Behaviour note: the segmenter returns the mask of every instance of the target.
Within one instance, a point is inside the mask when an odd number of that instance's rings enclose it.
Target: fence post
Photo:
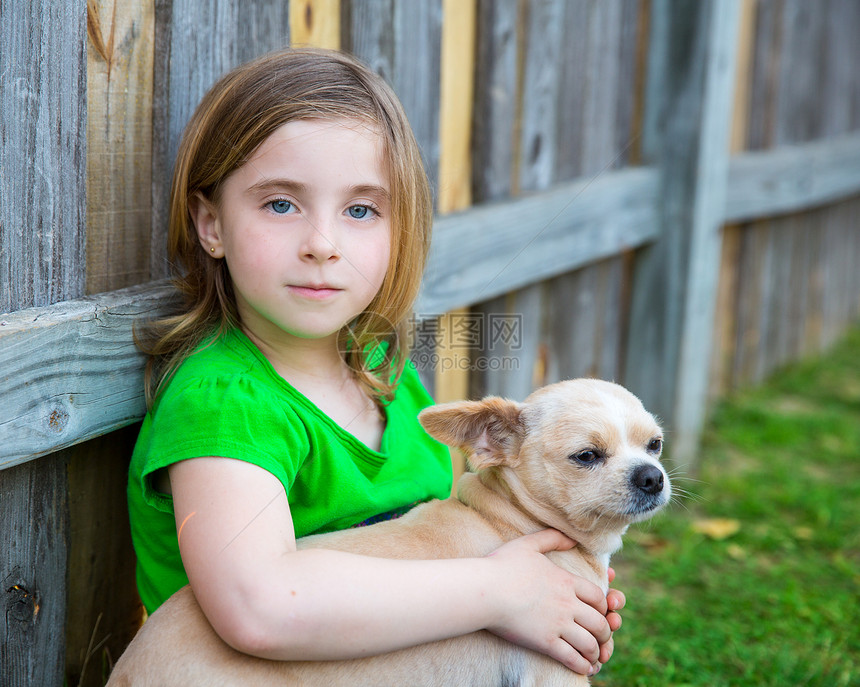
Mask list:
[[[83,295],[84,229],[86,210],[86,3],[82,1],[56,3],[49,0],[0,4],[0,187],[0,313],[43,305]],[[10,687],[29,685],[63,685],[69,525],[66,452],[0,471],[0,684]],[[59,414],[50,421],[63,424],[69,419]]]
[[[661,172],[661,238],[637,256],[624,382],[664,419],[671,441],[673,461],[680,464],[693,462],[706,409],[710,351],[713,335],[729,151],[729,141],[739,13],[739,0],[653,0],[642,148],[645,163],[657,165]]]

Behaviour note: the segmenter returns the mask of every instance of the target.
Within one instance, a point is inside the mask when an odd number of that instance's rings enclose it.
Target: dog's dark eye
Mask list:
[[[592,464],[602,459],[603,455],[599,450],[594,449],[590,449],[581,452],[569,455],[569,459],[579,463],[587,465]]]
[[[662,447],[662,439],[656,438],[650,441],[647,448],[649,452],[657,453],[661,451]]]

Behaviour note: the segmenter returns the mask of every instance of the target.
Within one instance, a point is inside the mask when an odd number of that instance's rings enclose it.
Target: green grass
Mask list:
[[[654,521],[630,529],[623,550],[612,559],[619,576],[615,584],[628,595],[613,659],[593,682],[604,687],[798,685],[841,687],[860,685],[860,329],[823,357],[782,371],[763,386],[734,395],[716,407],[705,434],[695,480],[678,476],[673,483],[688,494],[676,497],[668,513],[658,515]],[[700,534],[696,526],[713,519],[733,519],[738,531],[728,536]]]

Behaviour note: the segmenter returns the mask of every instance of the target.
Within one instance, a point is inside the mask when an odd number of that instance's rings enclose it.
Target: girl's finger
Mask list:
[[[543,554],[552,551],[562,551],[567,550],[575,546],[576,542],[557,530],[553,529],[545,529],[538,532],[521,537],[519,541],[531,547],[536,551]]]

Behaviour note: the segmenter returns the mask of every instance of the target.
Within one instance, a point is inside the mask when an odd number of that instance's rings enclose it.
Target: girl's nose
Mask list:
[[[339,258],[340,252],[336,243],[335,231],[329,222],[319,220],[314,222],[309,220],[307,224],[307,231],[304,243],[301,249],[303,256],[307,259],[322,262]]]

